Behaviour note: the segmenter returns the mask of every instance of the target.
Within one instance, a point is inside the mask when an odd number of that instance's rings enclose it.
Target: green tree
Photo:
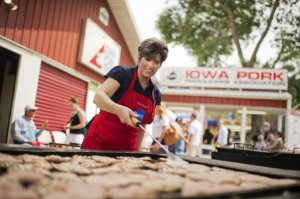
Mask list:
[[[184,46],[191,54],[196,56],[198,64],[208,66],[215,65],[219,65],[222,57],[228,56],[237,51],[241,66],[249,68],[258,67],[273,68],[277,66],[281,67],[285,66],[298,67],[297,63],[300,59],[300,0],[179,0],[177,4],[170,7],[163,11],[156,24],[164,39],[169,43],[179,44]],[[269,32],[271,31],[275,38],[271,41],[267,41],[271,48],[275,48],[278,53],[264,63],[261,63],[257,58],[258,51]],[[254,45],[254,49],[249,59],[245,57],[245,48],[250,45]],[[300,91],[298,90],[296,96],[300,97]]]
[[[290,75],[288,82],[288,91],[293,97],[292,101],[292,105],[293,107],[299,104],[300,102],[300,67],[295,67],[296,66],[291,65],[287,65],[283,67],[288,70]],[[300,63],[298,63],[298,66],[300,65]]]
[[[168,8],[161,14],[157,22],[157,26],[166,41],[185,46],[192,54],[196,56],[199,65],[207,65],[210,63],[218,63],[222,55],[231,55],[235,49],[237,50],[240,62],[243,67],[254,67],[255,65],[262,64],[272,67],[279,62],[285,62],[300,58],[300,0],[236,0],[179,0],[178,4]],[[266,63],[257,63],[257,54],[260,47],[268,32],[271,32],[276,35],[274,41],[270,41],[270,48],[278,48],[278,55]],[[250,59],[246,60],[243,50],[250,44],[256,44]]]

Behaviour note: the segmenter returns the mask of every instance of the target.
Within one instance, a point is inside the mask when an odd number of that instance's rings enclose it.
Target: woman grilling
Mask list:
[[[156,105],[160,105],[161,100],[161,96],[157,87],[152,83],[151,79],[156,73],[166,59],[168,54],[168,49],[165,43],[155,38],[151,38],[143,41],[138,48],[138,65],[135,67],[129,67],[117,66],[110,71],[104,76],[107,78],[96,92],[94,99],[94,102],[101,110],[99,114],[95,116],[89,127],[85,138],[83,142],[82,149],[128,151],[138,151],[145,133],[135,127],[130,118],[139,116],[134,111],[144,112],[144,116],[140,123],[144,125],[152,123],[155,113],[155,109]]]

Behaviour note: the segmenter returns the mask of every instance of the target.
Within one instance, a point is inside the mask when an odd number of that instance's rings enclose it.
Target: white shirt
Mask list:
[[[222,125],[219,130],[217,141],[220,145],[226,145],[227,143],[228,133],[228,129],[223,125]]]
[[[19,118],[18,118],[12,123],[11,132],[13,139],[13,140],[19,144],[25,143],[29,141],[29,140],[34,141],[36,141],[36,138],[41,134],[42,130],[38,131],[36,131],[36,127],[33,121],[33,120],[26,118],[28,117],[23,116]]]
[[[192,136],[191,140],[189,142],[190,145],[197,146],[197,148],[200,144],[200,140],[202,136],[202,131],[203,129],[201,123],[197,120],[193,120],[195,121],[192,121],[189,127],[189,134],[193,135]]]
[[[149,132],[152,136],[153,134],[152,135],[153,128],[153,124],[151,123],[152,124],[148,124],[144,127],[146,127],[147,134],[146,132],[145,132],[141,146],[143,148],[149,148],[151,145],[153,141],[151,136],[148,134]]]
[[[175,121],[177,117],[177,116],[174,112],[169,109],[166,109],[166,115],[167,115],[169,119],[169,123],[172,124],[174,121],[175,123]]]
[[[167,116],[165,115],[161,118],[159,118],[156,114],[153,121],[153,134],[154,138],[159,138],[161,136],[162,132],[162,130],[164,126],[169,127],[169,120]]]

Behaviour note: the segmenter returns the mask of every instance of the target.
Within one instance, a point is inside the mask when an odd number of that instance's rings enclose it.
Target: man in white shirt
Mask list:
[[[227,145],[228,135],[228,130],[224,125],[223,120],[220,119],[218,122],[219,131],[218,134],[217,143],[221,146]]]
[[[198,148],[200,144],[200,141],[202,137],[202,133],[203,129],[201,124],[197,119],[197,118],[196,114],[192,113],[190,117],[190,123],[188,131],[188,138],[187,136],[188,144],[186,150],[186,155],[192,156],[196,156],[197,154]]]
[[[29,145],[38,146],[37,143],[37,138],[42,132],[44,128],[47,128],[48,124],[46,120],[42,126],[41,130],[37,131],[36,128],[33,118],[35,117],[36,111],[38,108],[35,106],[29,105],[25,107],[25,114],[21,117],[16,119],[12,124],[11,132],[13,139],[14,143],[17,144]]]

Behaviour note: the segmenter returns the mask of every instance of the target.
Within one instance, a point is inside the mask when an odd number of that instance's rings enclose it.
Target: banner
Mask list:
[[[200,67],[196,68],[180,67],[162,67],[160,70],[160,85],[165,86],[193,87],[214,88],[227,88],[265,90],[287,90],[288,82],[287,70],[281,69],[263,69],[229,68],[208,68]]]

